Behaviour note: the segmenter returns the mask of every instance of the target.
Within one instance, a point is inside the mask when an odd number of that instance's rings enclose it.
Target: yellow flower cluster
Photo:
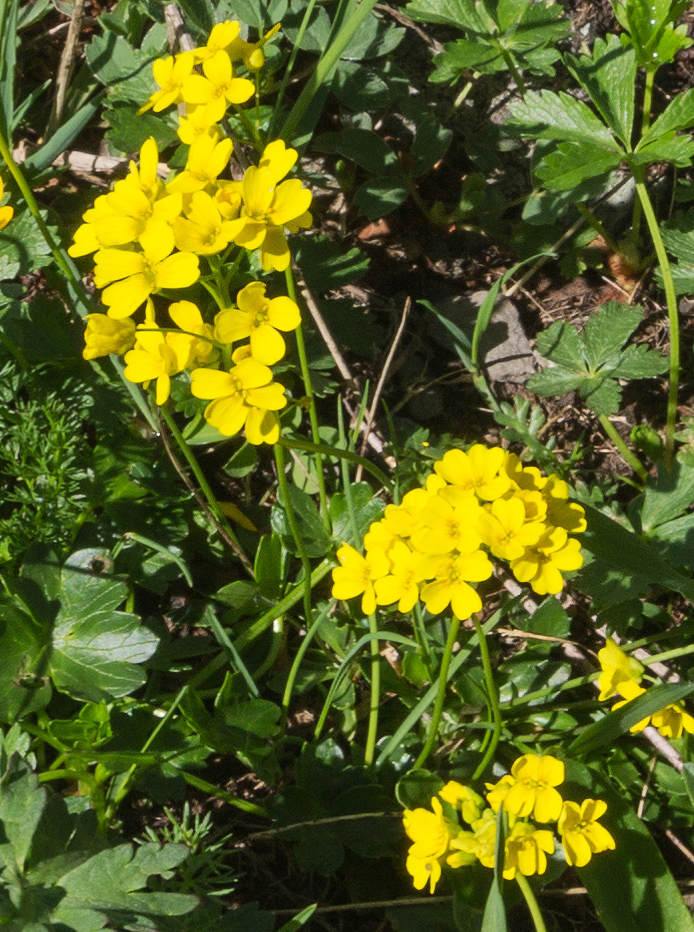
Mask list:
[[[619,647],[613,639],[608,638],[604,647],[597,654],[602,669],[598,682],[600,690],[599,700],[606,700],[618,693],[623,698],[612,707],[615,711],[647,691],[640,684],[645,669],[637,659],[629,656]],[[641,731],[651,723],[663,737],[677,739],[685,731],[690,734],[694,734],[694,718],[678,703],[674,703],[656,712],[640,721],[629,729],[633,733]]]
[[[476,444],[467,453],[455,448],[446,452],[422,487],[406,493],[400,505],[387,505],[383,518],[372,524],[364,539],[365,556],[345,543],[336,551],[340,566],[333,571],[333,596],[341,600],[361,595],[364,614],[372,614],[378,606],[397,604],[399,612],[410,612],[421,598],[431,614],[440,614],[450,606],[457,619],[466,619],[482,608],[481,598],[470,584],[490,578],[494,567],[489,556],[508,562],[517,580],[529,583],[536,594],[559,593],[563,584],[562,571],[579,569],[583,561],[578,540],[568,535],[586,530],[584,511],[579,504],[568,502],[568,485],[554,474],[544,478],[536,467],[524,467],[515,453]]]
[[[253,280],[238,293],[235,306],[226,307],[215,282],[202,278],[221,307],[215,317],[188,299],[171,303],[164,316],[152,299],[169,289],[187,289],[201,278],[201,258],[219,256],[211,267],[213,280],[233,250],[259,250],[262,269],[284,271],[291,262],[285,232],[311,226],[311,192],[297,179],[284,180],[299,156],[280,139],[266,144],[256,165],[248,166],[241,181],[221,179],[234,149],[221,124],[228,107],[246,102],[256,90],[253,82],[234,73],[235,64],[241,61],[249,72],[257,71],[264,63],[263,46],[280,27],[275,27],[256,44],[240,39],[238,22],[226,22],[215,25],[205,46],[153,63],[153,73],[160,88],[140,110],[161,111],[176,104],[186,111],[179,118],[179,138],[189,149],[184,169],[165,182],[158,177],[159,155],[155,140],[150,138],[141,147],[139,163],[131,162],[127,176],[98,198],[86,213],[68,252],[75,258],[94,253],[94,281],[108,312],[88,315],[84,355],[88,360],[114,352],[125,356],[125,377],[134,383],[155,384],[157,405],[169,398],[172,377],[188,369],[193,396],[209,401],[204,418],[222,433],[231,437],[244,428],[249,443],[275,443],[279,435],[278,411],[287,405],[283,386],[273,380],[271,368],[285,355],[284,333],[295,329],[301,321],[298,306],[286,296],[267,297],[265,283]],[[131,318],[144,306],[144,321],[136,325]]]
[[[432,894],[441,876],[443,863],[454,869],[473,864],[477,859],[484,867],[493,868],[495,859],[496,814],[501,806],[507,812],[509,831],[505,840],[504,878],[513,880],[518,872],[525,876],[545,873],[548,856],[555,852],[555,836],[548,828],[538,828],[536,824],[556,823],[567,865],[582,867],[588,863],[594,854],[614,849],[615,843],[611,835],[597,820],[606,812],[607,806],[603,800],[586,799],[580,803],[564,800],[556,788],[565,781],[564,763],[553,757],[527,754],[516,760],[508,774],[495,784],[487,784],[486,801],[472,789],[455,781],[449,781],[431,801],[432,811],[422,808],[405,810],[403,820],[406,833],[413,843],[409,849],[406,865],[416,889],[422,889],[428,884]]]

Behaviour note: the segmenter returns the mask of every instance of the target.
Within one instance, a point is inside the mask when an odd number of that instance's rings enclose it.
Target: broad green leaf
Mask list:
[[[588,523],[588,527],[581,540],[582,546],[595,555],[601,558],[616,572],[621,572],[659,586],[678,592],[690,601],[694,603],[694,581],[680,573],[664,560],[654,548],[640,539],[636,533],[603,514],[589,504],[584,504]]]
[[[468,0],[414,0],[406,5],[404,12],[414,20],[452,26],[453,28],[484,32],[485,25],[473,3]]]
[[[288,485],[290,503],[302,542],[304,550],[309,557],[322,557],[327,553],[331,545],[330,539],[321,520],[317,507],[309,495],[292,485]],[[280,534],[282,542],[286,549],[295,554],[299,553],[297,543],[294,538],[291,531],[284,500],[281,495],[277,497],[280,505],[273,507],[271,514],[271,522],[273,530]]]
[[[396,177],[387,176],[374,178],[367,181],[358,188],[354,195],[353,202],[363,216],[373,219],[385,216],[401,205],[407,198],[409,193],[405,184]]]
[[[54,134],[26,159],[24,166],[25,170],[39,173],[48,168],[56,158],[66,150],[89,123],[102,105],[105,92],[102,91],[92,98],[88,103],[83,106],[58,128]]]
[[[346,493],[340,492],[334,494],[330,503],[330,513],[333,531],[333,536],[336,541],[350,543],[354,546],[359,546],[370,524],[380,518],[383,512],[383,504],[381,500],[374,496],[373,490],[367,482],[352,483],[351,490],[359,538],[358,542],[354,540]]]
[[[683,516],[659,525],[649,537],[649,542],[657,546],[660,553],[674,566],[686,566],[694,569],[694,513]],[[694,464],[688,464],[690,469]],[[682,465],[688,465],[684,461]]]
[[[430,79],[435,83],[446,83],[456,80],[463,74],[473,71],[488,74],[504,70],[508,67],[499,48],[483,44],[478,41],[459,39],[454,42],[445,44],[442,51],[435,56],[433,60],[436,70]]]
[[[666,133],[687,129],[694,125],[694,87],[676,95],[665,110],[653,123],[648,131],[640,140],[636,150],[638,152],[644,147],[656,141]]]
[[[675,462],[669,471],[663,468],[659,469],[656,483],[649,479],[643,497],[640,516],[643,533],[648,534],[656,528],[686,512],[694,501],[694,469]]]
[[[536,343],[537,351],[560,367],[578,372],[582,371],[584,367],[583,345],[580,335],[575,327],[565,322],[557,321],[538,335]]]
[[[608,808],[601,821],[615,839],[615,850],[596,854],[585,867],[578,868],[578,872],[598,913],[606,932],[624,932],[628,929],[663,930],[670,932],[694,932],[694,923],[670,870],[642,820],[636,816],[629,801],[619,794],[596,773],[572,761],[566,761],[567,780],[562,787],[562,794],[578,800],[590,797],[606,800]]]
[[[320,292],[335,290],[346,284],[355,282],[364,275],[369,266],[369,259],[357,246],[347,249],[342,244],[321,236],[301,238],[297,247],[297,263],[310,290]]]
[[[386,172],[397,165],[397,157],[395,153],[379,134],[371,130],[361,129],[345,129],[338,133],[325,134],[316,138],[314,142],[319,151],[335,153],[350,159],[363,168],[374,173]]]
[[[616,18],[628,34],[622,38],[623,44],[633,43],[639,65],[654,70],[672,60],[676,51],[691,44],[686,35],[686,26],[673,27],[688,5],[688,0],[619,0],[613,4]]]
[[[606,40],[599,38],[595,40],[591,54],[578,57],[567,56],[565,60],[581,86],[585,89],[605,121],[626,148],[630,149],[634,115],[634,105],[637,65],[634,50],[624,46],[616,35],[609,35]]]
[[[629,345],[623,350],[619,359],[615,364],[612,374],[614,378],[635,379],[652,377],[664,373],[668,367],[668,360],[657,351],[651,349],[645,344]]]
[[[603,365],[605,361],[619,355],[621,348],[643,320],[643,309],[639,306],[630,306],[611,301],[601,307],[598,312],[589,316],[581,335],[586,362],[591,369],[596,370]]]
[[[560,143],[554,151],[545,155],[534,173],[548,190],[563,191],[571,190],[584,181],[604,174],[618,167],[622,159],[621,154],[616,152],[606,152],[605,149],[585,142],[581,143],[571,141]]]
[[[11,723],[27,714],[38,710],[46,706],[51,696],[51,687],[46,678],[46,642],[50,635],[50,629],[47,624],[34,620],[30,615],[7,596],[0,594],[0,721]]]
[[[0,858],[11,872],[17,871],[23,873],[31,848],[35,832],[47,803],[47,791],[40,787],[36,774],[32,773],[24,762],[18,763],[12,761],[9,770],[0,784],[0,823],[5,837],[0,845]]]
[[[579,387],[579,395],[596,415],[608,415],[617,413],[620,407],[621,395],[621,389],[616,381],[600,376],[592,376],[585,379]]]
[[[685,168],[690,166],[694,152],[694,142],[686,136],[677,136],[673,130],[664,134],[657,140],[641,148],[635,153],[629,157],[629,161],[632,166],[637,166],[660,162],[666,162]]]
[[[585,755],[607,745],[612,745],[617,738],[629,731],[631,727],[648,717],[694,692],[694,683],[677,683],[675,684],[662,684],[649,688],[645,693],[630,701],[617,710],[608,712],[604,718],[586,727],[570,745],[567,752],[572,756]]]
[[[586,104],[564,93],[556,93],[544,90],[538,93],[534,92],[528,93],[523,100],[510,105],[512,119],[507,125],[512,129],[517,129],[521,134],[535,138],[575,141],[582,144],[588,143],[611,152],[621,151],[609,129],[590,109]]]
[[[444,782],[439,776],[423,768],[411,770],[398,780],[395,791],[398,802],[405,809],[430,808],[432,798],[443,788]]]

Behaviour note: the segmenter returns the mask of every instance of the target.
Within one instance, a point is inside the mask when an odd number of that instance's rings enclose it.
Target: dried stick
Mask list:
[[[56,91],[51,112],[46,130],[45,137],[50,138],[55,132],[60,123],[64,108],[67,88],[74,69],[77,52],[77,41],[81,30],[84,7],[84,0],[74,0],[72,15],[65,44],[60,59],[56,81]]]
[[[167,37],[170,50],[174,53],[177,43],[181,51],[189,51],[197,47],[191,33],[187,30],[183,16],[178,6],[174,3],[167,3],[164,8],[165,19],[167,28]]]

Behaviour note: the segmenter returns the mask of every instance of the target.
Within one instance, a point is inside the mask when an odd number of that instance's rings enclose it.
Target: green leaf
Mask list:
[[[567,369],[573,369],[580,373],[584,366],[583,343],[577,329],[568,323],[557,321],[538,335],[536,343],[537,351],[560,367]]]
[[[51,696],[51,687],[46,678],[45,644],[50,630],[3,594],[0,594],[0,721],[11,723],[25,715],[46,707]]]
[[[350,159],[363,168],[374,173],[379,173],[387,171],[397,165],[397,157],[395,153],[379,134],[371,130],[363,129],[345,129],[338,133],[325,134],[314,139],[314,144],[319,151],[338,154]]]
[[[571,141],[560,143],[555,150],[544,156],[535,173],[548,190],[563,191],[571,190],[584,181],[604,174],[618,167],[622,159],[622,154],[615,152],[606,152],[604,148],[586,142],[582,143]]]
[[[103,103],[104,92],[100,92],[84,105],[56,130],[54,134],[26,159],[24,165],[25,171],[40,173],[49,167],[55,159],[67,149],[92,119]]]
[[[405,6],[405,13],[413,20],[445,25],[475,31],[484,31],[484,25],[474,5],[467,0],[414,0]]]
[[[381,517],[383,510],[383,502],[374,496],[373,490],[367,482],[352,483],[351,491],[359,536],[361,540],[372,522],[377,520]],[[330,513],[334,539],[340,542],[345,541],[357,547],[359,541],[354,541],[346,493],[338,492],[333,495],[330,505]]]
[[[478,41],[459,39],[454,42],[445,44],[442,51],[435,56],[433,60],[436,70],[430,80],[436,83],[449,83],[457,79],[463,74],[473,71],[488,74],[504,70],[508,67],[499,47],[482,44]]]
[[[407,199],[408,191],[404,183],[400,183],[396,177],[389,176],[387,177],[378,177],[368,180],[358,188],[354,195],[353,202],[363,216],[373,219],[385,216],[397,208]]]
[[[331,545],[330,539],[321,520],[317,507],[309,495],[292,485],[288,485],[288,490],[290,502],[306,554],[310,557],[322,557],[327,553]],[[298,548],[290,529],[286,508],[286,504],[281,493],[278,497],[279,506],[273,507],[271,514],[271,526],[281,536],[283,545],[292,553],[298,554]]]
[[[661,525],[685,513],[694,501],[694,469],[675,462],[669,471],[659,467],[657,482],[649,478],[643,497],[640,516],[643,533],[648,534]]]
[[[694,125],[694,87],[675,96],[663,113],[658,116],[644,136],[642,136],[637,147],[636,151],[656,141],[666,133],[687,129]]]
[[[566,761],[567,780],[561,789],[564,794],[576,799],[601,798],[607,802],[608,809],[601,821],[612,835],[616,844],[615,850],[596,854],[587,865],[577,870],[597,910],[599,918],[607,932],[625,932],[626,928],[675,932],[694,932],[694,923],[670,870],[642,820],[636,816],[629,801],[616,792],[596,773],[572,761]]]
[[[502,893],[503,885],[503,873],[505,850],[505,813],[503,807],[500,807],[497,813],[496,822],[495,851],[494,876],[489,892],[484,911],[481,932],[507,932],[507,923],[505,906]]]
[[[412,809],[423,807],[430,808],[431,800],[444,786],[444,781],[437,775],[423,768],[411,770],[398,780],[395,791],[398,802],[403,808]]]
[[[313,904],[303,909],[295,916],[281,927],[277,932],[293,932],[305,925],[305,924],[311,917],[317,908],[317,904]]]
[[[612,743],[637,723],[694,692],[694,683],[677,683],[656,685],[617,710],[608,712],[601,720],[586,727],[570,745],[567,753],[573,756],[586,755]]]
[[[606,40],[597,37],[593,45],[592,54],[578,57],[566,56],[566,63],[589,96],[607,124],[627,149],[630,148],[634,117],[635,95],[637,64],[634,50],[624,46],[616,35],[609,35]]]
[[[14,763],[0,784],[0,822],[5,835],[4,843],[0,848],[0,857],[11,871],[24,872],[27,859],[31,849],[34,836],[47,802],[47,791],[39,786],[38,777],[23,763]]]
[[[596,147],[612,152],[622,152],[607,126],[594,114],[586,104],[564,93],[555,93],[547,90],[538,92],[527,93],[524,100],[510,104],[512,118],[508,125],[512,129],[518,130],[521,135],[537,138],[574,141],[583,144],[589,143]]]
[[[356,246],[346,250],[343,245],[326,237],[300,238],[296,258],[306,283],[311,291],[325,292],[337,289],[344,285],[356,281],[364,275],[369,266],[370,259]]]
[[[688,797],[693,810],[694,810],[694,763],[686,762],[683,765],[682,774],[687,792]]]
[[[681,167],[689,167],[694,153],[694,142],[686,136],[677,136],[674,131],[664,134],[657,140],[641,148],[635,153],[629,157],[629,161],[632,166],[639,166],[653,163],[666,162]]]
[[[654,548],[640,539],[634,531],[628,529],[600,512],[588,504],[584,504],[589,527],[582,537],[582,545],[589,551],[603,560],[613,570],[680,593],[694,603],[694,582],[680,573],[664,560]]]
[[[599,309],[597,313],[591,314],[586,323],[581,336],[587,365],[592,369],[598,369],[608,360],[619,355],[622,347],[643,320],[643,309],[638,305],[631,307],[611,300]]]

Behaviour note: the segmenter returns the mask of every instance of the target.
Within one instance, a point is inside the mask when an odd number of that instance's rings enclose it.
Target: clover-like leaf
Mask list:
[[[621,388],[617,380],[653,377],[666,370],[667,362],[663,356],[645,346],[624,346],[642,320],[642,309],[638,307],[626,307],[613,301],[603,306],[589,319],[581,334],[573,326],[564,322],[557,322],[540,334],[537,340],[537,350],[554,364],[533,376],[527,384],[530,389],[543,396],[556,396],[575,389],[589,408],[600,416],[618,412],[621,398]]]

